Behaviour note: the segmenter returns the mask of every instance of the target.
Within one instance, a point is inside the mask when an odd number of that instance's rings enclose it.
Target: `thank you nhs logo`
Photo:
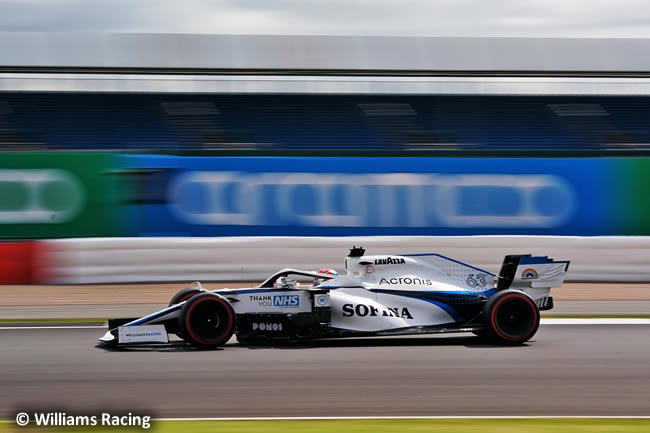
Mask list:
[[[507,228],[551,228],[564,225],[575,213],[577,207],[575,189],[562,177],[549,174],[423,174],[419,173],[359,174],[299,173],[257,173],[226,171],[194,171],[180,174],[171,179],[168,191],[168,201],[173,214],[181,221],[192,224],[213,225],[356,227],[443,227],[466,228],[480,227]]]
[[[278,307],[299,307],[300,303],[300,295],[274,295],[273,298],[273,306]]]

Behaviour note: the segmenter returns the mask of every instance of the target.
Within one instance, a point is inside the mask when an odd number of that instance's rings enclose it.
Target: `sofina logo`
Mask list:
[[[280,307],[299,307],[300,299],[299,295],[277,295],[273,297],[273,306]]]
[[[539,277],[537,272],[535,270],[531,268],[526,268],[522,273],[521,278],[524,279],[536,279]]]

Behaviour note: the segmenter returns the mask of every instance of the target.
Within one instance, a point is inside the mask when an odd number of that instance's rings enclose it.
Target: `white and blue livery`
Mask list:
[[[199,283],[178,293],[167,308],[142,318],[109,320],[109,330],[99,341],[111,344],[138,344],[169,343],[169,334],[174,334],[198,348],[213,348],[223,345],[235,334],[240,343],[372,335],[398,335],[428,333],[469,332],[502,344],[521,344],[530,339],[538,329],[541,310],[551,309],[553,305],[550,288],[562,286],[570,261],[555,261],[546,257],[523,255],[505,256],[499,275],[438,254],[388,255],[367,256],[364,249],[354,247],[345,260],[345,272],[340,275],[334,271],[320,272],[285,269],[276,273],[256,287],[241,289],[204,290]]]

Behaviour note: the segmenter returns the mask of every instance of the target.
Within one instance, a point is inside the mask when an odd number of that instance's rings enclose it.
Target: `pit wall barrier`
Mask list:
[[[368,255],[387,254],[408,254],[436,252],[498,274],[504,255],[521,254],[547,255],[556,259],[571,260],[567,281],[626,282],[650,281],[650,237],[557,237],[535,236],[457,236],[452,237],[295,237],[149,238],[109,238],[67,239],[44,241],[48,254],[44,263],[48,283],[61,284],[114,283],[176,281],[188,283],[194,281],[261,281],[273,272],[288,267],[310,270],[316,270],[326,267],[344,272],[344,259],[353,245],[366,247]]]

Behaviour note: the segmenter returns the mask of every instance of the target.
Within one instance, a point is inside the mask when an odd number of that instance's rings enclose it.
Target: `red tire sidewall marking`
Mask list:
[[[179,299],[176,303],[177,304],[181,303],[189,299],[199,293],[189,293]]]
[[[222,300],[218,298],[212,297],[208,297],[199,300],[190,306],[186,314],[185,322],[186,328],[193,340],[202,344],[211,345],[216,345],[218,344],[229,335],[232,329],[233,323],[232,313],[230,307]],[[217,302],[221,303],[225,308],[228,313],[229,325],[228,330],[224,333],[224,337],[216,341],[207,341],[203,340],[195,335],[191,328],[190,321],[191,313],[195,307],[201,303],[206,301],[210,301]]]
[[[506,336],[501,332],[496,324],[496,314],[498,310],[498,306],[504,301],[510,299],[517,298],[525,300],[532,308],[534,313],[534,318],[533,323],[536,323],[538,320],[537,314],[538,316],[537,310],[534,303],[528,298],[524,296],[517,294],[510,294],[503,297],[496,302],[492,309],[491,318],[492,329],[497,333],[499,337],[504,339],[508,341],[514,342],[524,340],[530,336],[535,330],[535,326],[526,334],[522,337],[516,338]]]

